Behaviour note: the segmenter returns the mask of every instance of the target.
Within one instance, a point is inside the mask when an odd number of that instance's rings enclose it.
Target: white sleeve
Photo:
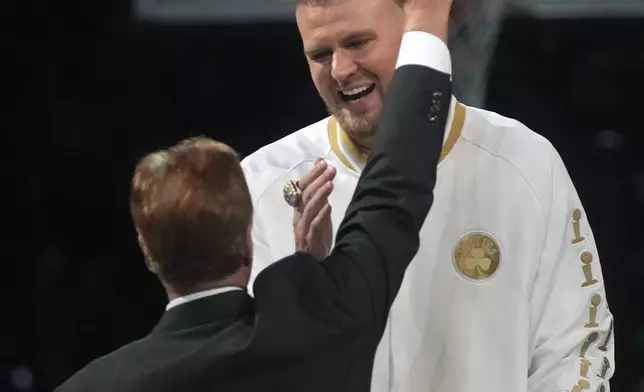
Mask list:
[[[254,296],[253,286],[256,279],[260,272],[270,265],[274,263],[275,259],[273,257],[266,241],[264,238],[264,228],[256,213],[253,220],[252,236],[253,250],[253,262],[251,270],[251,274],[247,288],[250,295]]]
[[[580,200],[563,162],[553,147],[549,199],[544,204],[544,211],[547,221],[547,237],[538,272],[530,298],[531,314],[532,358],[528,375],[528,392],[575,391],[610,391],[609,380],[615,371],[614,366],[613,318],[607,302],[600,260],[592,231]]]
[[[439,38],[432,34],[421,31],[412,31],[404,33],[402,40],[399,53],[396,68],[406,65],[419,65],[428,67],[451,75],[452,69],[450,51],[445,43]]]
[[[260,214],[257,211],[257,200],[258,192],[255,188],[256,182],[262,183],[256,172],[249,168],[248,162],[245,159],[241,164],[249,191],[251,196],[253,207],[255,210],[253,214],[253,226],[251,232],[253,247],[253,262],[249,281],[247,288],[250,295],[254,297],[253,286],[255,281],[259,273],[275,261],[265,238],[265,229],[260,218]]]

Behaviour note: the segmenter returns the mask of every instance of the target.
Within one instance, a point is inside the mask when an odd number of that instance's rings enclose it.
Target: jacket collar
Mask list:
[[[151,333],[153,335],[158,334],[162,334],[198,326],[204,324],[217,321],[233,321],[245,314],[251,313],[255,311],[254,301],[246,291],[230,291],[223,293],[205,297],[198,299],[173,307],[166,311],[159,322]]]
[[[367,154],[351,138],[341,127],[335,117],[331,116],[328,121],[327,130],[330,144],[332,149],[343,164],[354,172],[361,172],[367,160]],[[444,139],[440,160],[443,160],[449,153],[456,143],[462,132],[465,121],[466,113],[465,106],[452,97]]]

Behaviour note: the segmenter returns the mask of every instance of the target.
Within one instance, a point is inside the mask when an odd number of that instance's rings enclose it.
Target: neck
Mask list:
[[[178,289],[168,284],[164,284],[169,302],[170,301],[185,296],[196,293],[210,290],[223,287],[228,287],[233,286],[242,288],[246,288],[248,284],[250,274],[246,267],[239,270],[234,274],[219,280],[211,282],[203,282],[193,285],[188,289]]]
[[[367,157],[371,153],[373,146],[372,140],[368,141],[362,140],[360,140],[349,135],[359,152],[360,152],[367,155]]]
[[[373,149],[374,139],[372,136],[364,137],[360,137],[357,135],[353,135],[345,131],[348,136],[359,151],[366,154],[370,154],[371,150]]]
[[[350,135],[342,129],[335,116],[330,116],[327,126],[327,130],[330,146],[344,166],[354,171],[359,173],[366,163],[367,159],[371,152],[369,149],[370,145],[364,142],[364,138],[359,138],[354,135]],[[450,108],[448,122],[444,131],[443,146],[441,153],[440,160],[443,160],[452,149],[461,136],[465,122],[467,112],[465,106],[459,103],[453,98],[450,100]]]

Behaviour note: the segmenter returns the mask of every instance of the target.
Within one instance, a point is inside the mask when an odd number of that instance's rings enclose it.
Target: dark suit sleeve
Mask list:
[[[87,371],[86,369],[83,369],[78,372],[72,376],[59,386],[55,388],[53,392],[91,392],[96,390],[95,386],[94,388],[89,386],[92,385],[85,382]]]
[[[363,320],[384,325],[391,306],[400,288],[406,269],[418,250],[420,229],[433,202],[433,190],[436,180],[436,172],[447,120],[451,95],[451,85],[450,76],[430,68],[414,65],[406,65],[396,71],[385,101],[378,128],[374,150],[364,169],[345,217],[338,231],[335,249],[323,264],[333,289],[354,315]]]
[[[436,168],[440,153],[448,115],[451,90],[450,76],[427,67],[412,65],[405,65],[396,70],[385,101],[378,128],[374,149],[363,171],[344,219],[339,228],[335,246],[330,256],[320,263],[308,254],[298,253],[273,264],[259,274],[253,286],[259,309],[273,309],[267,313],[283,314],[278,323],[284,323],[285,309],[296,309],[300,315],[314,315],[316,320],[325,319],[324,328],[310,322],[306,328],[320,328],[318,335],[328,334],[337,327],[346,329],[347,323],[375,327],[379,331],[383,330],[391,305],[399,290],[406,269],[419,248],[419,232],[433,201],[433,190],[436,179]]]

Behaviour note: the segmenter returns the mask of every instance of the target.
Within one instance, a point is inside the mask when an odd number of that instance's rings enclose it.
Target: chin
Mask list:
[[[341,117],[337,117],[340,125],[344,131],[358,141],[363,143],[367,140],[364,140],[370,138],[375,134],[376,127],[375,123],[368,118],[364,116],[345,116]]]
[[[380,114],[380,110],[374,110],[358,114],[350,111],[346,108],[334,105],[326,104],[329,113],[337,119],[341,128],[349,134],[361,137],[367,137],[375,134],[375,129],[377,124],[377,120]]]
[[[352,113],[344,116],[344,120],[347,124],[347,126],[358,132],[362,134],[369,133],[375,133],[375,128],[377,127],[378,119],[380,112],[378,111],[377,113],[373,112],[369,112],[364,114],[357,115]]]

